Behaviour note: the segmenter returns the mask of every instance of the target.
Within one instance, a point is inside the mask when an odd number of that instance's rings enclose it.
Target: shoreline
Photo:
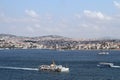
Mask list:
[[[72,50],[68,49],[60,49],[62,50],[56,49],[43,49],[31,48],[26,49],[22,48],[16,48],[12,49],[6,48],[0,48],[0,50],[48,50],[61,51],[120,51],[120,49],[85,49],[78,50],[76,49],[77,50],[70,49]]]

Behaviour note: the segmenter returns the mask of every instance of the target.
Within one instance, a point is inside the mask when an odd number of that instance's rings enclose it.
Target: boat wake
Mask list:
[[[16,67],[12,67],[0,66],[1,69],[12,69],[21,70],[25,70],[34,71],[38,71],[38,68],[28,68]]]
[[[113,68],[120,68],[120,66],[110,66]]]

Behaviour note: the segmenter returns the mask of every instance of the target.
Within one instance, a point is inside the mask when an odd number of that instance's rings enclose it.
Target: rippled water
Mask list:
[[[108,55],[98,55],[97,53],[101,52],[100,51],[94,50],[95,51],[90,50],[86,51],[83,50],[79,51],[64,51],[46,50],[42,50],[33,49],[29,50],[0,50],[0,80],[120,80],[120,68],[101,68],[97,67],[97,64],[100,62],[109,62],[113,63],[118,66],[120,66],[120,51],[109,51],[110,54]],[[50,72],[38,71],[38,69],[37,69],[39,65],[45,64],[49,65],[53,59],[55,60],[56,64],[60,64],[64,66],[68,66],[70,68],[70,72],[66,73]]]

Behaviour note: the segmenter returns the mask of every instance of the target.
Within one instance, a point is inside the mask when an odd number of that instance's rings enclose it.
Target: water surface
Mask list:
[[[0,80],[120,80],[120,68],[101,68],[97,67],[97,64],[100,62],[110,62],[115,64],[116,65],[120,65],[120,51],[109,51],[110,54],[108,55],[98,55],[97,53],[101,52],[96,50],[91,51],[93,50],[83,51],[85,50],[77,51],[64,51],[46,50],[29,49],[27,50],[0,50]],[[45,64],[49,65],[53,59],[55,60],[56,64],[60,64],[64,66],[68,66],[70,68],[70,72],[68,73],[49,72],[38,71],[37,69],[39,65]]]

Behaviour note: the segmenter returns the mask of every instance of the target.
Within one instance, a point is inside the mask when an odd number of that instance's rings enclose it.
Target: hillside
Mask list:
[[[0,48],[7,49],[30,49],[28,48],[33,49],[60,49],[75,50],[84,50],[99,49],[97,50],[102,49],[120,49],[120,40],[116,39],[116,40],[111,39],[109,40],[110,39],[100,40],[76,40],[74,39],[61,36],[55,35],[42,36],[36,37],[24,37],[8,34],[0,34]]]

